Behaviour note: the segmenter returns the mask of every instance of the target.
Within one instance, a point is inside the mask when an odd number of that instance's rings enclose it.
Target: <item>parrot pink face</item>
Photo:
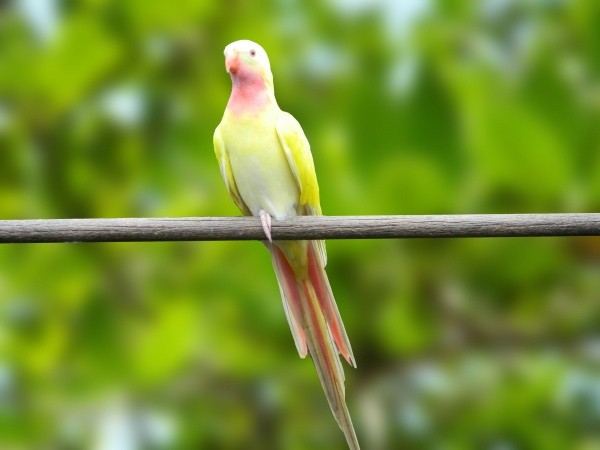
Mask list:
[[[256,110],[264,106],[268,102],[267,80],[272,80],[269,61],[266,52],[260,45],[248,40],[240,40],[229,44],[224,50],[226,69],[232,79],[233,87],[228,106],[233,113]]]

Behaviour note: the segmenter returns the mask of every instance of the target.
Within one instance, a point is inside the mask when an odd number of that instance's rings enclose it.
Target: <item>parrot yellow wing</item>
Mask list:
[[[236,185],[228,154],[221,136],[220,127],[217,127],[213,137],[214,150],[218,161],[221,173],[223,179],[229,194],[238,208],[241,210],[244,215],[250,216],[252,214],[240,195]]]
[[[319,189],[312,154],[310,150],[310,145],[298,121],[289,113],[281,111],[278,116],[276,123],[276,132],[287,159],[300,193],[299,205],[305,208],[305,215],[322,215],[319,194]],[[319,258],[325,268],[327,259],[324,241],[315,241]]]
[[[277,135],[283,148],[298,187],[300,192],[300,204],[306,208],[309,215],[321,215],[321,210],[319,196],[319,189],[312,156],[309,143],[299,123],[291,114],[281,111],[276,122],[276,129]]]

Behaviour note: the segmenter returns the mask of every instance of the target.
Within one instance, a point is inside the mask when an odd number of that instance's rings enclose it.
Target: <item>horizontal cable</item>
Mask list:
[[[300,216],[281,221],[274,220],[272,226],[273,239],[283,240],[296,239],[339,239],[503,237],[562,236],[600,236],[600,213],[579,214],[529,214],[378,216]],[[258,217],[189,217],[184,218],[144,218],[0,220],[0,243],[101,242],[171,241],[264,240],[264,235]]]

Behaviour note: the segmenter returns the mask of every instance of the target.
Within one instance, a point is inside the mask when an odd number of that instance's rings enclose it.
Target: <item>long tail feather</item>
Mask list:
[[[301,358],[305,358],[308,350],[305,333],[302,326],[302,309],[299,292],[296,282],[294,273],[281,250],[274,245],[270,247],[273,264],[280,289],[285,313],[299,354]]]
[[[308,273],[303,277],[295,273],[281,250],[275,245],[270,247],[274,266],[282,295],[285,310],[295,342],[301,357],[306,356],[306,350],[310,353],[333,414],[344,434],[351,450],[358,450],[359,446],[350,415],[345,402],[344,373],[338,355],[338,350],[350,364],[355,366],[354,357],[325,272],[315,254],[314,248],[309,243],[308,250]]]
[[[348,337],[344,326],[324,268],[321,265],[314,247],[312,243],[308,244],[308,272],[310,280],[314,287],[321,307],[334,340],[337,346],[338,350],[350,365],[356,368],[356,363]]]
[[[350,415],[345,402],[344,378],[337,352],[334,348],[333,342],[319,304],[312,286],[309,282],[304,281],[302,299],[305,315],[307,339],[309,350],[312,357],[331,409],[335,418],[344,434],[350,449],[359,450],[359,446]]]

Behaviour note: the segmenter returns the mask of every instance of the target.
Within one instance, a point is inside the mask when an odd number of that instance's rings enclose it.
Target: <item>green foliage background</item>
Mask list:
[[[222,183],[212,149],[212,132],[222,116],[230,88],[221,52],[226,44],[242,37],[260,42],[270,54],[280,106],[298,117],[312,145],[326,214],[436,214],[461,213],[592,212],[600,210],[600,3],[594,0],[462,1],[260,1],[22,0],[0,6],[0,218],[34,218],[238,215]],[[318,449],[345,448],[343,438],[329,411],[311,362],[298,359],[284,316],[267,252],[256,242],[161,243],[9,245],[0,246],[0,448],[158,449],[169,448]],[[347,398],[360,439],[365,449],[600,449],[600,241],[596,238],[342,241],[328,242],[330,278],[358,360],[358,370],[347,369]]]

